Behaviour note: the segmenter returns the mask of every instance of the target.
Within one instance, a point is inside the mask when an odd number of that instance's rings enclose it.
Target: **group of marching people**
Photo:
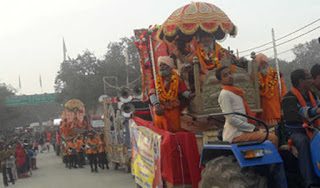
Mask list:
[[[12,138],[8,140],[0,140],[0,165],[3,178],[3,183],[6,188],[10,182],[15,185],[15,181],[19,178],[25,178],[29,177],[29,172],[32,176],[32,170],[38,169],[36,165],[36,153],[32,145],[26,140],[22,140],[18,138]]]
[[[105,146],[106,146],[104,138],[104,134],[100,133],[101,134],[96,134],[92,132],[89,132],[86,137],[84,134],[80,134],[75,138],[70,139],[62,143],[63,156],[63,160],[65,164],[65,167],[70,169],[75,168],[84,168],[85,162],[85,157],[87,157],[90,163],[91,172],[98,172],[98,164],[101,169],[109,169],[106,153]]]

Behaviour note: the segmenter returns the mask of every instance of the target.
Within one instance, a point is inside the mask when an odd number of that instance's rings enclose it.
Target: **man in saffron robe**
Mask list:
[[[287,93],[287,89],[282,78],[282,73],[280,73],[281,91],[280,91],[278,78],[277,71],[270,67],[269,66],[269,60],[264,54],[260,53],[256,56],[256,60],[259,73],[259,83],[260,95],[261,107],[264,111],[261,113],[259,113],[257,117],[265,122],[269,126],[273,126],[277,125],[281,118],[281,103],[283,96]]]
[[[220,61],[224,58],[228,57],[232,57],[228,51],[218,44],[215,40],[215,39],[214,35],[208,33],[202,32],[204,33],[201,33],[197,36],[197,40],[196,51],[192,54],[187,57],[187,62],[188,62],[192,63],[194,57],[198,57],[200,64],[200,85],[202,86],[205,78],[209,71],[220,67]],[[182,74],[185,74],[185,72],[189,72],[189,75],[190,87],[193,88],[193,73],[192,69],[188,68],[190,64],[184,64],[181,71]]]
[[[182,80],[180,80],[177,74],[173,69],[175,68],[173,59],[168,56],[160,56],[158,59],[159,71],[159,75],[157,76],[156,83],[153,80],[149,91],[149,95],[150,101],[154,108],[155,113],[154,117],[154,121],[157,128],[166,130],[171,132],[175,132],[186,131],[181,128],[180,119],[181,111],[179,98],[177,97],[182,96],[189,99],[193,97],[195,93],[191,93]]]

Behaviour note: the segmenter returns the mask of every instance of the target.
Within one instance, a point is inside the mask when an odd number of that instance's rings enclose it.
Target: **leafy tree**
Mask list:
[[[76,58],[61,63],[61,66],[55,81],[55,91],[60,93],[58,101],[64,103],[69,99],[76,98],[84,102],[88,110],[96,110],[98,106],[98,99],[100,95],[104,94],[104,88],[103,77],[116,77],[118,81],[116,84],[114,79],[106,79],[113,87],[106,87],[105,93],[110,96],[116,96],[119,91],[114,87],[119,86],[126,86],[127,77],[126,70],[128,70],[129,83],[135,80],[140,76],[139,54],[134,44],[134,37],[130,38],[121,38],[119,42],[112,42],[108,44],[107,51],[102,59],[97,59],[93,53],[87,50]],[[128,66],[125,62],[125,56],[126,50],[128,53]]]
[[[317,63],[320,63],[320,44],[319,44],[317,39],[315,39],[311,41],[304,44],[300,44],[294,47],[293,52],[296,56],[296,57],[292,62],[293,67],[294,65],[294,69],[299,68],[310,70],[313,65]]]
[[[0,86],[0,128],[4,128],[8,126],[10,120],[18,115],[17,111],[16,111],[11,108],[6,107],[5,102],[7,97],[12,96],[16,93],[16,90],[12,87],[9,85],[4,84],[6,83],[1,83]]]
[[[312,66],[316,64],[316,63],[320,64],[320,44],[319,44],[317,39],[315,39],[311,41],[304,44],[299,44],[294,47],[292,51],[295,54],[296,58],[290,62],[289,62],[279,59],[279,64],[280,72],[282,72],[284,81],[285,82],[288,89],[292,86],[291,82],[290,77],[291,72],[297,69],[303,69],[310,70]],[[271,58],[270,62],[270,66],[275,68],[275,60]]]
[[[68,61],[63,62],[56,78],[55,83],[55,88],[56,92],[60,93],[59,98],[58,96],[58,101],[64,103],[68,100],[75,98],[79,99],[85,103],[87,108],[90,109],[95,110],[95,107],[97,104],[98,97],[103,93],[102,83],[102,79],[97,79],[96,75],[98,70],[97,58],[95,57],[93,53],[87,50],[82,55],[78,55],[77,59],[72,59]]]

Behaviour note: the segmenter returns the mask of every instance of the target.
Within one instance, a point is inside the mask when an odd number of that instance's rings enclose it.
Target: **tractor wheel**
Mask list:
[[[263,188],[267,187],[267,178],[259,175],[259,174],[254,172],[253,168],[241,168],[234,156],[220,156],[208,162],[203,170],[201,174],[202,178],[199,184],[199,188],[257,188],[255,187]]]

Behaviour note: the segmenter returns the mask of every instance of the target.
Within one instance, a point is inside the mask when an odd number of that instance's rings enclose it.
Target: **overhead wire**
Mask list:
[[[320,21],[320,18],[318,18],[318,19],[298,29],[294,31],[279,38],[274,41],[277,41],[283,39],[289,36],[302,30],[319,21]],[[272,40],[271,42],[266,43],[258,46],[256,47],[241,51],[238,53],[242,53],[254,50],[255,49],[263,47],[267,45],[272,44]]]
[[[276,47],[280,46],[287,43],[299,38],[307,34],[311,33],[311,32],[316,30],[320,28],[320,26],[319,26],[317,27],[316,27],[310,30],[295,37],[291,39],[285,41],[276,45]],[[269,50],[273,48],[273,46],[271,47],[269,47],[262,50],[255,52],[258,53],[263,52]],[[246,56],[250,56],[250,54],[246,54],[248,55],[244,55]]]

